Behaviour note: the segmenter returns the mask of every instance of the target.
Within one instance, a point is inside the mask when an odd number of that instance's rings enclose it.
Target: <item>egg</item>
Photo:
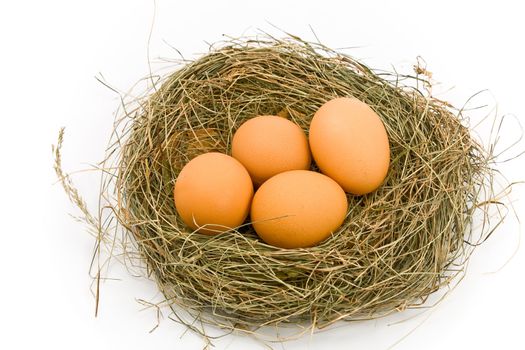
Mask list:
[[[282,117],[267,115],[251,118],[243,123],[235,133],[232,142],[232,156],[241,162],[247,169],[255,185],[259,185],[271,177],[284,171],[293,170],[308,169],[312,161],[307,138],[301,127],[289,120]]]
[[[347,192],[358,195],[369,193],[377,189],[383,182],[388,172],[390,157],[390,149],[388,136],[385,127],[380,118],[372,108],[365,103],[357,99],[344,97],[330,100],[320,107],[312,119],[309,130],[309,143],[314,160],[322,172],[336,181]]]
[[[344,220],[348,209],[348,204],[345,192],[335,181],[320,173],[306,170],[294,170],[281,173],[264,182],[255,194],[251,208],[251,222],[256,232],[263,241],[274,246],[284,248],[295,248],[312,247],[324,240],[340,227]]]
[[[176,180],[174,188],[174,197],[176,209],[184,223],[192,229],[202,233],[211,235],[227,231],[240,226],[246,218],[249,212],[254,190],[251,179],[247,171],[240,162],[230,156],[216,152],[210,152],[195,157],[183,167]]]

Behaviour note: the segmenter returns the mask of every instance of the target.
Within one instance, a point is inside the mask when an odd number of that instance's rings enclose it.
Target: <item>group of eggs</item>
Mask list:
[[[357,99],[343,97],[330,100],[320,107],[311,120],[308,138],[301,127],[286,118],[275,116],[260,116],[247,120],[236,131],[232,140],[232,156],[216,152],[202,154],[189,161],[180,172],[175,182],[174,195],[176,209],[185,224],[198,232],[212,235],[240,227],[249,215],[251,224],[260,238],[268,244],[283,248],[298,248],[315,246],[339,228],[344,221],[348,211],[347,193],[361,195],[372,192],[382,184],[387,174],[390,160],[390,149],[387,133],[379,116],[365,103]],[[310,170],[312,158],[322,173]]]

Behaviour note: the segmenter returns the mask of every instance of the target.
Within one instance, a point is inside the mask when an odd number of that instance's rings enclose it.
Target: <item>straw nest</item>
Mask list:
[[[131,243],[125,254],[143,262],[170,306],[178,306],[204,320],[232,329],[252,329],[259,326],[304,321],[318,328],[339,320],[369,319],[424,303],[429,295],[448,283],[463,270],[474,245],[489,234],[489,227],[474,237],[471,228],[473,215],[491,190],[492,169],[488,166],[492,158],[473,138],[460,111],[431,96],[428,75],[421,66],[413,76],[374,71],[347,55],[294,37],[284,39],[260,38],[230,39],[194,61],[183,61],[176,70],[155,83],[155,88],[139,100],[134,110],[129,110],[116,122],[122,131],[113,138],[108,152],[115,163],[114,167],[104,164],[103,197],[125,233],[123,240]],[[258,238],[249,222],[235,230],[213,237],[192,232],[180,220],[174,207],[173,185],[181,168],[196,155],[210,151],[229,153],[233,133],[246,120],[262,114],[279,115],[300,125],[306,132],[316,110],[329,99],[341,96],[355,97],[370,105],[378,114],[386,126],[391,148],[391,164],[386,182],[375,192],[362,196],[348,195],[349,210],[343,226],[317,247],[303,249],[281,249],[267,245]],[[100,243],[115,234],[101,228],[110,220],[92,216],[86,220],[99,228],[95,230]],[[80,207],[84,205],[77,193],[70,194]],[[68,189],[69,177],[59,173]]]

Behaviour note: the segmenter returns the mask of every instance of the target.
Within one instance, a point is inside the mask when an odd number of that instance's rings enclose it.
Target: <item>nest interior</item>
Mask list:
[[[373,71],[348,55],[294,38],[282,39],[235,39],[192,61],[187,61],[157,84],[157,88],[142,99],[138,108],[126,115],[125,137],[113,146],[119,155],[115,172],[117,199],[112,205],[119,221],[132,238],[138,252],[169,304],[178,305],[211,322],[230,327],[258,326],[305,320],[318,327],[340,320],[373,318],[423,303],[429,295],[450,282],[462,269],[470,253],[470,223],[482,188],[487,186],[488,156],[473,138],[460,113],[427,93],[428,82],[424,76]],[[179,172],[192,157],[210,151],[229,153],[233,133],[246,120],[262,114],[278,115],[291,120],[308,132],[308,125],[316,110],[329,99],[342,96],[355,97],[369,104],[379,115],[386,127],[391,147],[391,162],[387,180],[376,192],[362,196],[348,195],[349,210],[343,226],[318,246],[305,249],[282,249],[270,246],[259,240],[249,223],[235,230],[214,237],[191,232],[178,218],[173,199],[173,186]]]

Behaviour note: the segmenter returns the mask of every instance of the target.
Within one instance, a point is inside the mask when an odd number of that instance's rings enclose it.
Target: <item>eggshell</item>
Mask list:
[[[226,231],[241,225],[248,215],[253,194],[253,185],[247,170],[236,159],[221,153],[211,152],[197,156],[185,165],[177,177],[174,189],[174,196],[176,209],[185,224],[201,233],[208,234],[215,234]]]
[[[358,195],[366,194],[375,190],[383,183],[388,171],[390,159],[390,150],[387,132],[379,116],[366,104],[354,98],[337,98],[327,102],[319,108],[312,119],[309,131],[309,142],[313,157],[321,171],[339,183],[345,191]]]
[[[329,235],[340,227],[344,220],[348,207],[346,195],[341,187],[334,181],[321,173],[303,170],[295,170],[281,173],[267,180],[257,191],[254,197],[251,209],[251,219],[253,227],[262,240],[271,245],[283,248],[292,248],[311,247],[326,239]]]
[[[308,169],[312,161],[307,138],[301,127],[291,121],[281,117],[265,115],[253,118],[248,120],[241,125],[235,133],[232,142],[232,156],[241,162],[247,169],[256,185],[260,185],[269,178],[284,171],[302,169]]]

